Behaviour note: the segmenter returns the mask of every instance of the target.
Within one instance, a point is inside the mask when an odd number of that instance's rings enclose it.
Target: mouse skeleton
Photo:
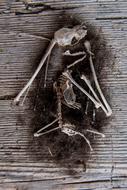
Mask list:
[[[76,53],[71,53],[70,50],[66,50],[63,54],[63,56],[72,56],[70,57],[83,56],[72,63],[72,64],[68,65],[61,75],[59,81],[55,82],[54,85],[56,91],[57,97],[57,115],[56,119],[36,132],[33,136],[38,137],[56,130],[61,128],[61,131],[69,136],[73,136],[78,135],[84,138],[88,145],[91,151],[92,150],[93,150],[89,141],[85,136],[84,134],[74,130],[75,126],[69,123],[63,123],[62,112],[62,104],[74,109],[80,109],[81,107],[80,103],[76,103],[76,96],[73,90],[73,85],[75,86],[84,94],[91,100],[97,109],[101,107],[104,112],[105,112],[106,116],[110,116],[112,113],[112,111],[103,94],[98,81],[97,78],[93,62],[91,49],[90,42],[86,40],[84,43],[84,51],[74,52]],[[43,66],[46,61],[47,61],[44,83],[44,88],[46,85],[46,80],[49,61],[52,50],[55,47],[56,43],[59,47],[63,47],[73,46],[78,43],[83,39],[86,37],[87,33],[86,27],[82,25],[78,25],[72,28],[62,28],[60,29],[54,33],[54,38],[51,40],[49,45],[37,68],[32,76],[28,82],[15,98],[14,101],[16,103],[20,101],[21,96],[25,93],[22,104],[24,104],[23,103],[30,88],[33,82]],[[71,73],[70,68],[74,67],[85,59],[87,54],[89,54],[89,62],[96,88],[98,91],[100,98],[101,96],[101,101],[100,99],[94,90],[88,78],[83,74],[80,76],[81,80],[85,80],[84,81],[89,88],[89,89],[92,93],[92,95],[89,93],[73,79]],[[100,135],[104,138],[104,134],[98,132],[93,130],[86,130],[86,132],[87,132]],[[48,128],[58,122],[58,127],[45,131],[44,130]],[[46,39],[48,38],[43,38],[39,37],[39,39]],[[74,40],[77,42],[73,43],[73,41]],[[88,52],[85,52],[85,48],[86,50]],[[60,83],[58,86],[58,82]]]
[[[76,41],[76,44],[81,40],[87,35],[87,31],[85,26],[83,25],[78,25],[72,28],[62,28],[55,32],[54,37],[51,41],[48,48],[47,48],[46,52],[42,58],[41,62],[28,82],[15,98],[14,100],[14,104],[15,103],[19,102],[21,96],[25,93],[26,93],[23,100],[22,105],[23,103],[30,88],[30,87],[47,59],[48,61],[46,68],[45,81],[44,86],[46,86],[47,68],[48,70],[49,59],[51,52],[55,45],[58,44],[58,46],[64,47],[69,46],[73,46],[73,39],[77,40]],[[84,74],[83,76],[82,74],[81,79],[85,81],[85,82],[92,92],[94,96],[93,98],[88,92],[87,92],[77,83],[76,82],[69,73],[68,70],[66,72],[63,72],[63,75],[67,77],[71,82],[74,85],[80,90],[94,103],[96,108],[97,108],[101,107],[107,116],[110,116],[112,113],[112,111],[103,94],[98,81],[97,78],[92,58],[93,53],[91,51],[91,47],[90,42],[86,40],[84,43],[84,47],[85,47],[89,56],[90,67],[92,72],[94,81],[97,89],[102,100],[102,103],[101,101],[98,97],[91,85],[86,78]],[[68,56],[73,56],[82,55],[84,56],[80,58],[70,65],[67,66],[68,69],[69,69],[85,59],[86,55],[85,51],[80,52],[72,53],[68,50],[66,51],[65,51],[63,55]]]

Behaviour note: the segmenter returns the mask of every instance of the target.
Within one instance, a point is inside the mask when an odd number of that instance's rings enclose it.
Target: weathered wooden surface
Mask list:
[[[23,1],[9,1],[1,0],[0,3],[0,189],[27,189],[31,190],[38,189],[56,189],[61,190],[66,189],[78,189],[107,190],[112,189],[116,190],[123,189],[127,189],[127,105],[127,30],[127,0],[85,0],[69,1],[58,0],[54,1],[50,0],[44,1],[48,6],[43,9],[40,5],[39,11],[32,7],[32,14],[18,14],[26,11]],[[39,150],[32,152],[28,149],[29,145],[32,141],[32,137],[30,131],[29,124],[33,115],[33,110],[27,103],[24,108],[14,107],[11,106],[11,101],[15,95],[19,92],[30,76],[48,43],[44,41],[30,37],[22,37],[18,36],[18,32],[26,32],[32,34],[44,35],[51,38],[54,31],[58,28],[58,24],[64,22],[58,17],[64,13],[76,16],[82,20],[94,25],[100,32],[104,34],[109,50],[110,48],[115,57],[114,61],[108,62],[103,69],[102,74],[102,81],[111,99],[111,105],[113,109],[113,115],[108,125],[103,127],[103,131],[106,135],[106,139],[97,138],[93,146],[94,151],[88,161],[86,171],[82,171],[82,166],[75,169],[80,172],[74,177],[67,174],[66,169],[46,159],[51,155],[45,154],[45,160],[41,161],[39,154]],[[24,0],[24,2],[31,2],[27,0]],[[56,24],[56,17],[58,22]],[[36,0],[32,2],[37,2]]]

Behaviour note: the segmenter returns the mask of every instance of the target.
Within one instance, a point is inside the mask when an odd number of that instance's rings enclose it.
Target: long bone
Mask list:
[[[96,108],[99,108],[100,107],[100,103],[95,100],[90,94],[77,83],[72,77],[68,70],[62,73],[62,74],[68,78],[72,83],[73,84],[81,91],[94,103]]]
[[[66,51],[62,54],[65,56],[69,56],[73,57],[82,55],[86,55],[86,52],[85,51],[81,51],[73,53],[69,52],[71,51],[69,50]]]
[[[108,115],[108,113],[106,109],[101,102],[99,98],[95,92],[93,88],[90,83],[89,79],[86,79],[88,78],[84,75],[83,74],[80,78],[85,81],[85,82],[93,94],[96,99],[100,104],[100,106],[103,110],[105,113],[107,117]]]
[[[71,64],[67,66],[68,69],[74,66],[78,63],[82,61],[86,58],[86,55],[83,56],[83,57],[75,61]]]
[[[89,41],[85,41],[84,44],[84,45],[86,49],[89,54],[90,67],[92,72],[95,84],[98,91],[105,106],[107,110],[107,114],[105,115],[110,116],[112,114],[112,110],[105,98],[99,84],[96,74],[94,66],[92,57],[91,52],[91,46]]]
[[[76,56],[82,55],[84,56],[75,61],[71,64],[67,66],[68,69],[72,67],[73,66],[74,66],[78,63],[82,61],[86,58],[86,52],[85,51],[81,51],[73,53],[72,53],[68,50],[64,52],[63,55],[75,57]]]
[[[37,131],[36,133],[34,133],[34,135],[35,137],[38,137],[44,134],[44,132],[42,132],[44,130],[51,126],[58,121],[58,118],[57,118],[50,123],[48,124],[46,126]],[[42,133],[41,132],[42,132]]]
[[[61,129],[63,125],[62,116],[62,109],[61,94],[60,88],[57,83],[56,81],[53,86],[56,91],[57,95],[57,118],[53,121],[44,127],[37,131],[34,135],[36,137],[49,133],[58,129]],[[45,129],[46,129],[51,126],[55,123],[56,123],[57,121],[59,126],[48,131],[44,132],[41,132]]]
[[[24,93],[31,85],[39,72],[44,64],[44,63],[46,60],[48,56],[52,50],[56,43],[54,40],[52,40],[48,48],[41,61],[39,65],[34,73],[28,82],[16,97],[15,96],[14,102],[19,102],[20,97],[24,94]]]
[[[58,127],[52,129],[48,131],[40,133],[36,133],[35,132],[34,137],[38,137],[49,133],[57,130],[58,129],[60,129],[59,125]]]
[[[62,105],[61,100],[61,93],[60,88],[57,84],[57,83],[56,81],[53,85],[54,89],[56,90],[57,96],[57,118],[47,125],[39,130],[35,133],[34,134],[35,137],[39,137],[40,136],[51,132],[56,130],[60,128],[62,128],[62,109],[61,111],[62,108],[61,103]],[[51,126],[55,123],[58,122],[59,126],[55,128],[45,132],[41,132],[45,129],[46,129]]]
[[[84,138],[88,145],[91,151],[93,151],[93,149],[91,145],[89,140],[85,137],[85,135],[70,128],[71,127],[73,127],[73,125],[65,123],[62,128],[59,126],[50,130],[46,131],[47,132],[42,132],[43,130],[49,127],[58,121],[59,120],[58,118],[56,119],[52,122],[39,130],[35,133],[34,132],[34,137],[39,137],[46,134],[50,133],[58,129],[61,129],[61,133],[62,132],[68,135],[69,136],[73,136],[78,135]],[[92,133],[96,133],[94,132],[92,130]],[[90,132],[91,132],[91,131],[87,131]],[[97,132],[96,134],[98,134]]]
[[[32,76],[28,82],[15,98],[14,101],[15,103],[19,101],[21,96],[23,95],[25,91],[29,88],[38,74],[45,62],[47,58],[51,53],[52,50],[57,43],[58,45],[63,47],[68,46],[75,45],[73,44],[72,43],[73,39],[75,38],[77,41],[77,43],[86,36],[87,32],[87,30],[83,27],[85,26],[79,25],[76,26],[72,28],[62,28],[55,32],[54,37],[54,39],[52,39],[46,52],[42,58],[40,63]]]
[[[86,131],[91,133],[99,135],[104,138],[106,136],[104,134],[94,130],[87,129]]]
[[[46,37],[34,34],[32,34],[24,32],[18,32],[12,31],[10,32],[9,33],[9,34],[13,34],[17,36],[17,35],[21,37],[28,37],[37,39],[49,41],[49,42],[52,40]],[[29,92],[30,88],[30,87],[29,85],[28,89],[27,89],[25,94],[24,95],[22,102],[21,101],[20,105],[23,106],[25,100]],[[45,68],[47,69],[48,66]],[[47,75],[46,71],[45,72]],[[46,64],[48,65],[48,63]],[[46,82],[46,79],[45,80]]]

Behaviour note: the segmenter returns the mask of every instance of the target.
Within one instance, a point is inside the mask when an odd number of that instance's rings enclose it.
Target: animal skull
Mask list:
[[[76,43],[77,43],[86,36],[87,32],[86,28],[83,27],[85,26],[78,25],[72,28],[61,28],[60,30],[56,31],[54,35],[54,40],[55,38],[56,44],[57,42],[59,46],[68,46],[73,45],[73,39],[77,40],[76,41]]]

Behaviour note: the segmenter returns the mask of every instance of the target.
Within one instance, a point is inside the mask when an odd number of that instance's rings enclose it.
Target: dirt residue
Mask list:
[[[61,74],[65,68],[65,66],[73,62],[75,58],[63,57],[62,55],[63,49],[56,46],[51,55],[48,71],[47,88],[44,89],[44,72],[45,68],[41,71],[38,82],[36,94],[34,99],[33,104],[35,115],[31,122],[31,141],[29,144],[29,150],[33,152],[36,156],[36,160],[40,161],[48,159],[60,164],[64,164],[72,169],[74,164],[82,164],[85,168],[85,161],[87,160],[90,151],[88,145],[84,139],[80,136],[69,136],[63,133],[59,130],[50,133],[37,138],[33,137],[33,134],[44,126],[51,122],[55,119],[57,112],[57,101],[56,94],[53,89],[53,84]],[[104,122],[105,116],[102,110],[100,108],[97,112],[92,102],[88,100],[88,99],[81,91],[74,87],[74,91],[77,97],[77,101],[81,103],[82,107],[78,110],[71,109],[64,105],[62,107],[63,117],[64,121],[68,121],[76,126],[76,130],[84,134],[90,141],[92,147],[93,141],[93,134],[86,132],[86,129],[90,129],[94,128],[100,131],[102,126]],[[94,54],[93,58],[95,66],[97,73],[101,73],[100,72],[104,65],[105,56],[109,57],[109,53],[106,48],[106,44],[104,38],[97,32],[95,28],[89,25],[87,26],[88,32],[86,39],[91,42],[92,51]],[[89,92],[88,88],[85,84],[80,78],[80,74],[84,73],[87,75],[93,85],[93,80],[90,69],[88,55],[87,55],[86,59],[80,63],[72,69],[72,76],[85,90]],[[84,40],[74,47],[70,47],[70,51],[75,52],[84,50],[83,44]],[[58,123],[57,123],[50,127],[54,128],[58,126]],[[70,27],[74,24],[73,20],[71,24],[66,24]],[[86,110],[86,106],[87,102],[88,104],[87,114],[85,114]],[[93,116],[94,110],[96,114],[94,118]],[[100,80],[100,76],[98,75],[98,76]]]

